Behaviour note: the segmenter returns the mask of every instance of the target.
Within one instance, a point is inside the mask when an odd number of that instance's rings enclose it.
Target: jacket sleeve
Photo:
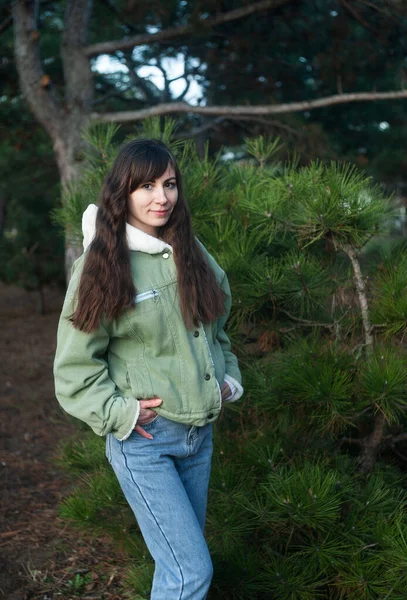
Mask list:
[[[221,283],[221,288],[225,295],[225,314],[218,319],[217,326],[217,338],[221,346],[225,359],[226,369],[225,380],[228,384],[231,390],[231,394],[223,402],[232,402],[237,400],[242,396],[244,391],[242,385],[241,386],[242,381],[237,359],[235,355],[231,350],[231,344],[224,328],[230,313],[232,304],[232,300],[230,288],[226,273],[223,276]]]
[[[57,399],[64,410],[71,415],[87,423],[97,434],[102,436],[111,432],[120,440],[126,439],[132,432],[138,419],[140,408],[138,400],[121,396],[109,375],[106,354],[110,340],[108,330],[102,325],[90,333],[86,333],[74,328],[69,319],[74,310],[74,302],[75,292],[79,283],[81,268],[83,261],[83,255],[75,262],[59,322],[57,336],[57,346],[54,364],[55,391]]]

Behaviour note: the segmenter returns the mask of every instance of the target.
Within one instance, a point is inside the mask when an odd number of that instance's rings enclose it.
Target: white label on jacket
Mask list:
[[[138,303],[148,299],[152,298],[156,299],[158,297],[159,293],[159,292],[155,290],[151,290],[136,295],[135,299],[135,303]]]

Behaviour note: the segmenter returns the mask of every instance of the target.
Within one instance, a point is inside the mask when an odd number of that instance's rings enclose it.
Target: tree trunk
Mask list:
[[[89,122],[93,96],[92,75],[88,58],[83,50],[87,42],[88,28],[92,7],[92,0],[67,0],[61,49],[65,83],[65,98],[61,98],[55,93],[51,79],[43,72],[39,50],[39,41],[40,33],[37,27],[34,3],[23,0],[15,0],[13,7],[13,17],[15,41],[14,45],[16,62],[22,93],[36,119],[48,133],[52,141],[61,178],[62,200],[67,186],[79,177],[83,166],[82,156],[83,142],[81,135],[84,128]],[[66,240],[65,263],[66,274],[69,278],[72,263],[81,251]]]
[[[64,196],[68,185],[73,183],[80,178],[82,172],[85,165],[83,161],[80,157],[83,155],[84,143],[79,133],[82,128],[66,128],[69,129],[63,139],[57,139],[54,143],[54,149],[61,179],[61,184],[62,202],[64,202]],[[69,281],[72,265],[82,252],[82,248],[74,244],[66,236],[65,243],[65,271],[67,284]]]

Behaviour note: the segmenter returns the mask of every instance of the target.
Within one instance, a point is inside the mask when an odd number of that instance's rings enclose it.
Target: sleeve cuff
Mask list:
[[[138,400],[136,400],[136,411],[134,419],[132,425],[130,429],[123,437],[119,438],[116,438],[120,441],[125,441],[131,434],[133,432],[139,417],[140,411],[140,404]]]
[[[231,390],[231,394],[226,398],[225,397],[224,402],[233,402],[239,399],[243,395],[244,391],[243,387],[241,385],[237,380],[230,376],[226,374],[224,378],[224,379],[229,386]]]

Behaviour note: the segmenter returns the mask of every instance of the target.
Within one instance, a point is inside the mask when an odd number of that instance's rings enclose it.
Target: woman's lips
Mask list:
[[[161,211],[150,211],[154,214],[158,216],[165,216],[169,211],[169,209]]]

